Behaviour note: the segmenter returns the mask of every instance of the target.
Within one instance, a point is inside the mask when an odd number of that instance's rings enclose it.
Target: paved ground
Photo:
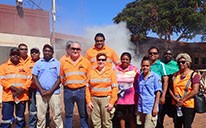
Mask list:
[[[202,114],[196,114],[195,120],[194,120],[193,124],[193,128],[206,128],[206,113]],[[78,128],[80,127],[79,123],[79,119],[78,112],[75,108],[74,113],[73,128]],[[165,128],[173,128],[173,124],[172,119],[166,116],[165,122],[164,124]],[[28,118],[28,115],[26,111],[26,118]],[[52,128],[53,128],[52,125],[53,126],[51,121],[51,127]],[[0,121],[1,119],[1,113],[0,115]],[[1,107],[0,110],[1,112]]]

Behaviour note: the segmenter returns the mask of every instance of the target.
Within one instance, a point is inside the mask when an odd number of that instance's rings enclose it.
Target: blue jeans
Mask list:
[[[65,112],[65,128],[72,128],[73,113],[74,105],[75,101],[77,105],[80,118],[80,120],[81,128],[88,128],[88,117],[86,109],[85,94],[85,87],[77,89],[70,89],[66,87],[64,87],[64,96]]]
[[[14,118],[13,112],[14,114],[14,107],[15,105],[16,122],[15,120],[16,124],[16,128],[24,128],[25,126],[25,120],[24,115],[26,104],[26,102],[21,102],[17,104],[14,103],[16,102],[3,102],[2,105],[2,118],[1,127],[4,128],[11,128],[12,120],[13,116]]]
[[[37,115],[36,100],[36,95],[35,97],[36,93],[36,89],[30,88],[29,91],[29,95],[30,99],[29,104],[29,109],[28,107],[29,111],[29,119],[28,124],[29,128],[36,128],[37,120]]]

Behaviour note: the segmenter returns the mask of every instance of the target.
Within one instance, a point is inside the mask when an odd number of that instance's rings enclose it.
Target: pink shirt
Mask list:
[[[127,105],[135,104],[135,90],[133,85],[134,81],[134,78],[137,72],[138,74],[140,73],[138,68],[132,65],[129,65],[128,68],[127,68],[123,70],[120,66],[116,66],[114,69],[115,73],[116,72],[118,84],[119,91],[118,95],[118,99],[116,103],[116,104]]]

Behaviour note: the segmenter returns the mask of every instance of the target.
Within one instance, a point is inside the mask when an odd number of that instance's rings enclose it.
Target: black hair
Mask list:
[[[105,37],[103,33],[97,33],[95,36],[94,40],[96,41],[96,38],[99,37],[103,37],[104,41],[105,39]]]
[[[151,49],[156,49],[159,55],[159,49],[158,48],[153,46],[154,47],[151,47],[149,48],[148,53],[149,53]]]
[[[122,59],[123,56],[125,56],[129,57],[130,62],[132,58],[130,53],[128,52],[124,52],[122,53],[120,58]]]
[[[144,61],[149,61],[151,66],[152,63],[149,57],[150,56],[144,56],[141,61],[141,65],[143,62]]]
[[[22,43],[18,45],[18,49],[19,48],[22,46],[29,47],[24,43]]]
[[[54,48],[50,45],[49,44],[45,44],[43,47],[43,51],[47,48],[48,48],[53,52],[54,52]]]

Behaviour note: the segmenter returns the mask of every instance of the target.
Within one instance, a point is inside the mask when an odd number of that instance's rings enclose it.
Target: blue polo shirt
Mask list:
[[[138,78],[137,86],[137,90],[136,91],[139,96],[138,97],[138,111],[143,113],[146,114],[151,114],[154,104],[157,90],[158,91],[162,92],[162,84],[160,76],[155,73],[152,71],[151,71],[147,79],[144,79],[143,73],[142,72]]]
[[[53,58],[48,61],[47,61],[43,58],[39,60],[35,63],[35,64],[33,68],[32,73],[33,74],[37,76],[41,86],[44,90],[51,90],[53,87],[55,83],[60,75],[60,62],[57,60]],[[56,89],[58,90],[55,90],[54,94],[58,94],[60,93],[60,89]],[[37,94],[40,94],[39,90],[38,92],[37,90]]]
[[[167,70],[165,64],[159,60],[157,60],[153,65],[152,63],[151,70],[156,73],[162,78],[163,76],[167,76],[168,74],[167,75]]]

